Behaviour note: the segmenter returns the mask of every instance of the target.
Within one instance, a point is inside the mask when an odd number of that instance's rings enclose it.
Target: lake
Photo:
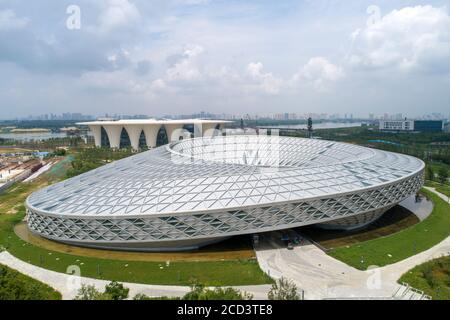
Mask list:
[[[18,141],[28,141],[47,140],[53,138],[62,138],[67,137],[66,133],[62,132],[63,133],[43,132],[28,132],[26,133],[0,133],[0,138],[6,139],[10,139]]]
[[[314,130],[319,129],[331,129],[342,128],[361,127],[363,123],[359,122],[324,122],[320,123],[313,123],[313,128]],[[285,129],[301,129],[306,130],[307,128],[307,124],[299,124],[297,125],[280,125],[264,126],[260,126],[264,128]]]

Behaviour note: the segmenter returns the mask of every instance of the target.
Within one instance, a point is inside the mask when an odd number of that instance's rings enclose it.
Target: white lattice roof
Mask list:
[[[288,202],[325,197],[386,185],[418,173],[425,166],[422,161],[414,157],[331,141],[271,136],[228,136],[185,140],[135,155],[35,192],[27,200],[27,205],[32,209],[51,214],[74,216],[133,216],[190,212],[202,212],[268,204]]]

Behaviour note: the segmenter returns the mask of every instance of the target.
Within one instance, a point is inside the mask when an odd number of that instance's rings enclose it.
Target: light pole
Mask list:
[[[313,126],[312,119],[310,116],[307,121],[307,122],[308,138],[312,138]]]

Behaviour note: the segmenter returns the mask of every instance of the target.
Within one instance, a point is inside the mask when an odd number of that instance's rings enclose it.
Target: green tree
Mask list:
[[[447,169],[446,169],[443,167],[441,167],[438,172],[439,181],[442,183],[446,183],[448,178],[448,173]]]
[[[66,150],[61,148],[59,150],[58,148],[55,152],[55,155],[58,156],[65,156],[66,154]]]
[[[299,296],[297,291],[297,287],[294,282],[283,277],[282,277],[273,284],[271,289],[268,294],[268,299],[271,300],[300,300],[300,296]]]
[[[136,294],[133,298],[133,300],[180,300],[180,298],[178,297],[169,297],[165,296],[157,297],[151,297],[141,293],[140,294]]]
[[[423,270],[422,273],[423,277],[431,288],[433,288],[436,286],[437,282],[435,277],[433,273],[433,266],[431,265],[426,265]]]
[[[429,180],[434,180],[434,172],[431,166],[428,165],[427,167],[426,174],[426,179]]]
[[[141,293],[137,294],[133,297],[133,300],[153,300],[153,298]]]
[[[198,284],[191,286],[191,291],[186,294],[183,298],[183,300],[252,300],[253,296],[245,292],[240,291],[230,287],[224,288],[216,287],[218,288],[211,289],[205,288],[203,285]]]
[[[68,178],[73,177],[97,168],[101,166],[111,162],[117,160],[127,157],[134,153],[130,150],[126,149],[120,150],[112,150],[108,148],[84,148],[74,155],[75,159],[71,161],[72,168],[67,170],[66,177]]]
[[[96,289],[97,288],[93,285],[85,285],[83,284],[80,289],[79,289],[75,298],[75,300],[112,300],[112,297],[107,294],[103,293]]]
[[[53,289],[44,284],[39,282],[3,265],[0,265],[0,300],[46,300],[61,299],[61,295]]]
[[[110,296],[112,300],[123,300],[128,298],[129,293],[129,289],[125,287],[120,283],[116,281],[111,281],[105,288],[105,294],[109,295]]]

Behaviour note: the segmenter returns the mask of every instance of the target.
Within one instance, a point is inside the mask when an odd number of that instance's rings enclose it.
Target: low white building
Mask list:
[[[153,148],[157,146],[157,140],[158,134],[163,127],[165,131],[169,142],[180,140],[180,137],[187,138],[188,132],[182,129],[187,125],[193,126],[193,133],[195,137],[212,136],[216,129],[222,129],[224,124],[231,121],[191,119],[175,120],[165,120],[144,119],[140,120],[115,120],[99,121],[76,123],[79,125],[84,125],[88,126],[94,138],[96,147],[108,145],[112,148],[121,148],[124,139],[132,148],[136,150],[141,146],[143,141],[148,148]]]
[[[414,131],[414,120],[380,120],[379,124],[379,128],[380,130],[401,131]]]

